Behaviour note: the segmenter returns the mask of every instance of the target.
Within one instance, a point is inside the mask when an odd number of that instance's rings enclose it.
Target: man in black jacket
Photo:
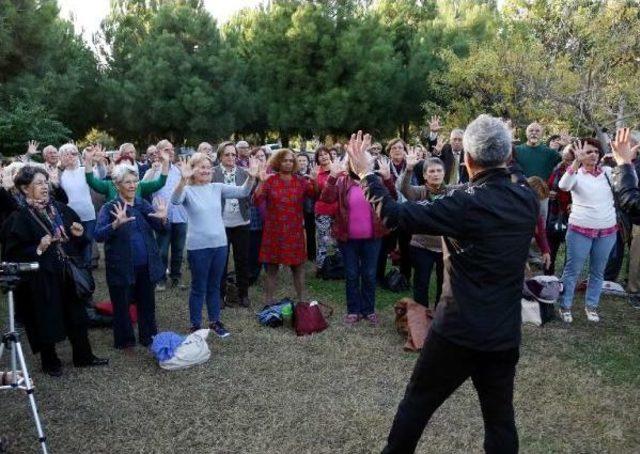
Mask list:
[[[640,208],[640,191],[637,176],[640,169],[640,162],[637,158],[637,151],[640,147],[640,143],[630,129],[624,128],[617,131],[616,137],[612,144],[612,151],[617,164],[613,171],[613,187],[617,194],[621,208],[628,213],[633,223],[632,237],[629,258],[629,268],[627,290],[629,294],[629,302],[635,309],[640,309]]]
[[[464,135],[465,162],[471,179],[470,184],[454,190],[447,196],[426,205],[409,202],[398,205],[368,172],[368,158],[356,136],[350,148],[350,158],[360,177],[368,198],[388,227],[401,227],[413,233],[442,235],[445,266],[444,288],[431,329],[395,418],[384,453],[404,453],[413,452],[431,415],[470,376],[478,393],[485,425],[484,447],[487,453],[516,453],[519,447],[513,407],[513,387],[521,335],[521,299],[525,265],[539,210],[536,195],[526,185],[512,183],[506,165],[511,149],[511,134],[501,119],[482,114],[469,125]]]

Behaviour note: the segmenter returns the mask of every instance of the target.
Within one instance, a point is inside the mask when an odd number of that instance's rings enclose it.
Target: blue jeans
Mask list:
[[[616,233],[601,237],[589,238],[572,230],[568,230],[566,237],[567,256],[562,278],[564,290],[561,301],[561,307],[567,310],[571,308],[577,282],[587,257],[590,258],[588,287],[586,292],[585,305],[589,308],[594,309],[598,307],[603,281],[603,275],[610,253],[616,242]]]
[[[90,270],[91,269],[93,250],[94,235],[96,224],[96,220],[87,221],[81,222],[87,237],[89,239],[89,243],[83,248],[82,253],[82,257],[84,265]]]
[[[359,314],[366,316],[375,312],[376,269],[381,243],[381,239],[357,239],[344,242],[340,241],[339,245],[343,258],[345,268],[346,284],[347,310],[348,314]]]
[[[222,247],[193,250],[187,250],[187,256],[191,272],[192,279],[189,300],[190,321],[192,327],[200,327],[202,320],[202,312],[203,304],[206,302],[208,317],[210,323],[219,321],[221,304],[220,289],[221,280],[227,259],[228,248],[225,246]]]
[[[170,278],[177,280],[181,278],[181,269],[186,239],[187,227],[187,223],[170,223],[166,231],[162,232],[156,232],[156,238],[162,261],[165,271],[169,265],[169,248],[171,248]]]

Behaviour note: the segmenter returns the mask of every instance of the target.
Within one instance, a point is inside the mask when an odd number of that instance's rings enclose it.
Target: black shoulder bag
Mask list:
[[[58,253],[64,266],[64,272],[65,278],[70,278],[74,284],[75,295],[82,301],[89,299],[93,294],[95,290],[95,283],[91,272],[84,266],[80,265],[75,262],[74,258],[67,255],[59,242],[56,242],[56,245]],[[29,208],[29,212],[36,221],[47,233],[53,237],[53,235],[50,230],[34,212]]]

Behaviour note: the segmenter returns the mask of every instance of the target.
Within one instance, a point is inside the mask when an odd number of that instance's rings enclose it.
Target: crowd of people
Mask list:
[[[226,141],[215,147],[203,141],[194,154],[179,157],[168,139],[148,147],[142,157],[130,142],[109,153],[100,145],[87,146],[82,152],[72,143],[42,149],[43,163],[35,160],[39,144],[30,141],[26,155],[3,165],[0,209],[2,260],[40,263],[39,271],[26,275],[16,291],[17,313],[34,352],[40,354],[43,371],[55,377],[63,373],[55,344],[68,338],[73,348],[73,364],[78,367],[106,365],[108,361],[94,355],[86,331],[92,297],[79,289],[78,276],[91,272],[97,243],[104,243],[104,269],[113,312],[113,347],[131,352],[137,342],[148,347],[158,330],[155,314],[156,298],[168,287],[187,288],[182,279],[184,248],[191,277],[188,301],[188,329],[193,332],[202,328],[204,305],[209,328],[222,338],[231,334],[222,322],[221,309],[232,302],[228,295],[229,261],[232,256],[238,305],[251,308],[249,290],[264,269],[263,304],[275,304],[277,277],[281,265],[290,267],[296,301],[305,301],[305,264],[311,260],[319,274],[330,256],[344,263],[346,312],[343,323],[350,327],[362,322],[377,326],[376,287],[383,285],[388,258],[394,256],[402,276],[412,284],[414,301],[427,307],[439,305],[429,336],[397,414],[385,452],[412,452],[431,414],[468,377],[473,378],[485,417],[485,447],[488,452],[517,452],[512,396],[520,339],[520,295],[527,262],[534,262],[538,252],[543,273],[555,274],[560,244],[566,244],[559,315],[563,322],[572,323],[575,292],[585,260],[590,259],[584,307],[587,321],[599,323],[598,307],[604,279],[617,281],[626,247],[631,247],[627,288],[633,307],[640,308],[640,236],[637,229],[640,201],[637,178],[640,132],[619,129],[607,155],[598,139],[553,135],[544,143],[544,128],[536,122],[526,128],[527,143],[516,144],[508,122],[482,114],[465,129],[453,129],[446,144],[439,117],[433,117],[421,143],[410,145],[398,137],[383,146],[366,135],[353,135],[347,145],[320,145],[312,154]],[[130,304],[137,306],[138,335],[133,331]],[[430,280],[435,269],[436,292],[430,296]]]
[[[249,290],[264,269],[264,304],[274,304],[279,266],[289,266],[297,302],[305,299],[305,262],[312,261],[319,275],[330,255],[344,265],[346,312],[343,322],[350,327],[363,320],[378,325],[375,300],[376,288],[384,285],[390,256],[413,291],[414,301],[435,308],[442,296],[444,281],[443,237],[400,227],[389,229],[368,202],[347,153],[349,144],[319,145],[312,153],[250,145],[245,141],[200,144],[194,154],[176,157],[173,144],[163,139],[139,156],[133,143],[123,143],[116,152],[108,152],[98,143],[81,151],[72,143],[42,149],[42,162],[35,161],[39,144],[30,141],[25,155],[4,165],[0,192],[3,260],[41,262],[41,269],[18,290],[18,308],[34,352],[40,352],[44,370],[56,376],[61,372],[54,344],[67,336],[72,341],[76,365],[104,364],[92,354],[86,335],[86,313],[78,307],[91,307],[92,300],[70,303],[73,287],[63,262],[70,261],[91,270],[96,252],[95,242],[104,243],[104,264],[113,313],[114,348],[131,349],[136,343],[128,305],[137,304],[139,344],[148,346],[157,330],[155,318],[155,296],[168,287],[187,288],[182,278],[185,251],[191,278],[188,302],[190,331],[201,329],[204,305],[209,327],[222,338],[231,335],[221,320],[221,310],[227,302],[228,264],[232,257],[238,305],[250,308]],[[578,140],[565,134],[553,135],[543,142],[544,128],[534,122],[526,128],[527,143],[511,143],[507,164],[512,180],[530,187],[537,196],[539,213],[528,258],[533,264],[538,253],[544,273],[553,274],[561,268],[562,293],[559,315],[564,322],[571,323],[574,295],[585,260],[590,259],[585,301],[586,318],[592,322],[599,322],[598,307],[603,280],[616,281],[626,246],[637,251],[640,245],[637,225],[631,233],[612,186],[611,156],[605,156],[601,142],[589,137]],[[383,147],[379,142],[369,143],[366,151],[373,164],[377,178],[397,203],[433,204],[469,182],[469,171],[465,162],[464,129],[453,128],[445,141],[439,116],[428,121],[428,132],[413,147],[397,137]],[[630,254],[628,290],[633,307],[640,307],[640,254]],[[557,267],[558,249],[566,242],[565,264]],[[640,135],[632,130],[628,140],[634,146]],[[434,294],[428,294],[434,270],[436,283]]]

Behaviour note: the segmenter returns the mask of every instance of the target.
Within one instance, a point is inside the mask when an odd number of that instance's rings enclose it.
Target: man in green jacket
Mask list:
[[[97,192],[106,196],[106,202],[113,200],[118,196],[118,192],[114,183],[110,180],[102,180],[96,177],[93,172],[93,161],[96,153],[102,153],[101,146],[96,148],[90,147],[84,151],[83,156],[86,181],[90,188]],[[170,159],[168,153],[161,153],[160,158],[162,162],[162,168],[160,177],[154,180],[140,181],[137,188],[137,194],[143,198],[148,196],[159,190],[165,185],[169,169]],[[122,166],[127,164],[118,164]]]
[[[543,128],[539,123],[534,122],[529,125],[526,130],[527,142],[516,147],[516,152],[515,159],[521,167],[524,174],[528,177],[537,176],[547,181],[556,165],[561,161],[561,157],[558,152],[549,148],[542,142]]]

